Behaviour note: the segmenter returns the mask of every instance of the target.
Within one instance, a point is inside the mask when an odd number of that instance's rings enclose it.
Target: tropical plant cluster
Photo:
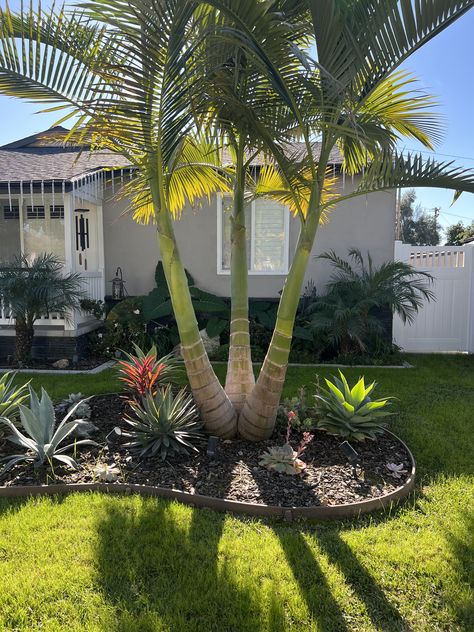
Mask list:
[[[433,97],[418,89],[415,78],[400,69],[411,55],[472,8],[472,0],[379,1],[311,0],[164,0],[148,3],[138,0],[91,0],[67,11],[30,6],[15,12],[6,7],[0,10],[0,94],[44,103],[73,125],[66,142],[82,144],[89,139],[93,149],[114,151],[132,173],[119,194],[130,201],[135,220],[154,223],[168,295],[155,293],[154,302],[162,311],[172,309],[188,379],[206,430],[227,439],[238,434],[253,442],[272,436],[285,377],[307,268],[320,225],[346,201],[378,191],[427,186],[453,189],[456,200],[463,191],[474,192],[474,171],[398,148],[416,139],[424,148],[432,151],[442,135]],[[202,341],[197,304],[206,301],[188,280],[173,226],[185,207],[195,206],[219,192],[231,194],[230,320],[228,366],[225,385],[220,383]],[[254,377],[250,334],[246,207],[250,197],[264,196],[285,204],[300,226],[299,236],[279,302],[272,334],[258,377]],[[351,326],[352,335],[324,333],[345,348],[365,344],[365,333]],[[331,169],[334,152],[342,154],[340,174]],[[22,349],[26,349],[31,328],[23,330]],[[263,156],[260,170],[254,169],[255,156]],[[326,311],[336,312],[333,293]],[[350,176],[358,176],[353,187],[344,186]],[[230,169],[223,165],[223,152],[230,156]],[[312,316],[313,329],[321,330],[321,309],[318,326]],[[137,329],[135,343],[147,331]],[[216,331],[221,316],[214,313]]]

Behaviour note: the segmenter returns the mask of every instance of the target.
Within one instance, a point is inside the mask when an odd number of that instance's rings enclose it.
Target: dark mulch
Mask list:
[[[340,447],[341,440],[316,430],[314,439],[302,457],[308,465],[302,474],[293,476],[274,472],[259,465],[259,460],[266,447],[284,444],[284,436],[277,435],[270,440],[257,444],[240,440],[220,441],[216,457],[211,459],[206,453],[206,444],[202,445],[199,452],[188,456],[180,456],[164,462],[157,458],[139,459],[120,444],[125,440],[113,432],[115,426],[125,427],[122,418],[126,403],[117,395],[96,396],[91,402],[93,413],[91,421],[101,429],[93,438],[102,445],[93,448],[83,447],[77,457],[82,469],[74,473],[61,467],[55,468],[55,479],[43,472],[35,472],[32,466],[19,465],[0,478],[0,485],[23,485],[41,482],[56,483],[89,483],[98,481],[95,469],[100,462],[119,467],[118,482],[152,485],[172,488],[183,491],[239,501],[288,506],[333,505],[355,502],[383,495],[399,487],[408,478],[408,472],[396,479],[386,467],[388,463],[403,464],[407,472],[410,467],[409,456],[403,446],[389,434],[383,435],[378,440],[353,444],[360,456],[362,467],[355,472],[346,459]],[[0,456],[14,452],[14,446],[10,446],[0,440]],[[294,447],[299,443],[300,437],[295,433],[291,440]]]

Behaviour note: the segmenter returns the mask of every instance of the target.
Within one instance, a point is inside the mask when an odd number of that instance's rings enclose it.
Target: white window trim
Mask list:
[[[255,243],[253,236],[255,233],[255,201],[251,202],[251,240],[250,238],[251,251],[250,256],[251,268],[248,272],[249,276],[286,276],[289,271],[289,267],[290,217],[289,209],[284,215],[284,232],[285,236],[284,247],[284,257],[285,265],[283,270],[276,271],[270,270],[254,270],[255,252]],[[228,269],[223,269],[222,264],[223,244],[222,233],[223,226],[222,217],[222,201],[223,195],[219,192],[216,197],[217,201],[217,275],[228,276],[232,273]]]

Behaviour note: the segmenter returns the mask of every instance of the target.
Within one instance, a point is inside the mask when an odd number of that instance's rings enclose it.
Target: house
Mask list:
[[[92,299],[102,299],[111,293],[111,282],[118,267],[122,269],[127,291],[131,295],[146,294],[154,285],[154,270],[159,257],[155,227],[136,224],[129,215],[124,215],[129,203],[116,197],[126,178],[132,177],[132,170],[124,158],[110,151],[90,152],[88,147],[67,146],[58,138],[68,131],[57,127],[0,147],[0,262],[19,252],[29,253],[52,252],[62,257],[68,270],[79,272],[84,278],[85,290]],[[186,208],[175,227],[184,265],[191,271],[198,287],[228,297],[230,290],[229,263],[230,227],[227,196],[217,195],[194,208]],[[396,191],[371,194],[342,203],[331,213],[329,222],[321,227],[313,253],[315,257],[321,252],[332,249],[343,256],[351,246],[371,253],[376,263],[393,257],[395,223]],[[274,202],[261,199],[249,205],[249,294],[256,298],[277,298],[283,286],[299,232],[299,221],[291,216],[285,208]],[[70,322],[64,322],[54,314],[45,315],[37,324],[36,353],[52,357],[77,352],[83,335],[97,326],[97,321],[85,314],[75,313]],[[0,356],[11,352],[14,332],[7,305],[0,303]],[[306,278],[322,288],[330,272],[327,264],[312,257]],[[339,186],[349,193],[359,180],[340,177]],[[332,170],[339,175],[342,159],[337,150],[332,157]]]

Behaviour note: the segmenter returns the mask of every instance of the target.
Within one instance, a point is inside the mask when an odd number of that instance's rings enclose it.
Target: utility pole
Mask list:
[[[440,207],[436,207],[432,210],[434,211],[434,215],[435,229],[436,231],[438,228],[438,221],[440,213]]]

